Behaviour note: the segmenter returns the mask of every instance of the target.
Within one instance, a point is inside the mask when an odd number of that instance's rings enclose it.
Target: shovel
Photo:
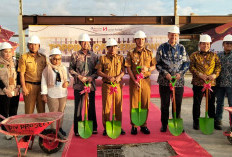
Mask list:
[[[139,93],[139,97],[138,108],[132,108],[131,111],[131,120],[134,125],[138,126],[142,126],[146,121],[147,117],[148,109],[142,109],[141,106],[141,78],[139,81],[140,86]],[[136,69],[138,74],[140,74],[138,70],[140,67],[141,69],[141,66],[137,66]]]
[[[112,121],[106,121],[106,130],[107,134],[110,138],[115,139],[120,136],[121,132],[121,121],[116,121],[115,118],[115,92],[113,92],[113,108]],[[111,83],[113,88],[117,87],[116,86],[116,84]]]
[[[175,92],[175,87],[176,81],[177,81],[175,76],[172,76],[172,80],[170,80],[170,82],[173,88],[173,93],[172,91],[173,95],[173,119],[169,119],[168,122],[169,130],[171,134],[175,136],[179,136],[183,131],[183,120],[180,118],[176,118],[176,107]]]
[[[93,130],[93,121],[91,121],[87,120],[87,116],[88,100],[88,93],[89,92],[85,91],[85,110],[84,121],[79,121],[78,124],[78,132],[80,136],[81,137],[85,139],[89,138],[92,134]],[[89,87],[89,85],[87,84],[85,84],[85,87]]]
[[[214,129],[214,118],[208,118],[208,102],[209,88],[206,87],[206,98],[205,113],[205,117],[199,118],[199,125],[200,129],[204,135],[205,134],[208,135],[213,133]],[[208,83],[210,86],[209,82],[210,81],[204,83],[207,85]]]

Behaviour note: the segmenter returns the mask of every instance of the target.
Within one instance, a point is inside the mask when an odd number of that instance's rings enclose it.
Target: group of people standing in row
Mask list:
[[[139,31],[134,34],[134,40],[136,47],[127,53],[126,58],[118,54],[118,44],[115,39],[110,38],[106,43],[107,54],[99,57],[91,50],[89,34],[80,34],[79,41],[82,50],[72,53],[70,64],[68,71],[62,63],[62,52],[57,48],[52,49],[48,60],[43,54],[38,52],[40,48],[40,39],[36,36],[31,36],[28,41],[28,46],[29,52],[22,55],[18,61],[13,58],[11,45],[6,42],[2,43],[0,47],[0,114],[6,117],[12,116],[17,114],[19,98],[19,91],[21,87],[25,104],[25,114],[33,114],[35,106],[39,114],[45,112],[45,103],[47,103],[50,112],[64,112],[67,98],[67,88],[70,81],[68,72],[73,76],[74,99],[74,133],[78,137],[78,122],[82,120],[82,108],[85,101],[83,91],[87,82],[90,85],[88,114],[88,119],[93,121],[93,134],[98,134],[95,104],[95,95],[96,87],[95,80],[98,76],[102,76],[102,121],[104,129],[103,135],[106,135],[106,121],[110,121],[110,113],[112,105],[112,83],[117,89],[114,99],[115,103],[115,119],[122,122],[122,79],[126,69],[130,77],[129,83],[130,101],[130,109],[138,108],[138,102],[141,101],[141,107],[148,110],[150,102],[151,84],[150,76],[152,71],[156,69],[159,73],[158,80],[161,103],[161,120],[162,126],[159,131],[166,132],[169,118],[169,110],[171,94],[170,82],[174,76],[176,80],[175,88],[176,108],[176,117],[180,119],[182,99],[184,91],[184,75],[189,69],[193,76],[192,82],[193,86],[193,128],[199,130],[200,107],[203,95],[204,83],[209,80],[212,88],[209,93],[209,117],[214,119],[214,128],[221,131],[221,124],[225,95],[227,95],[229,104],[232,108],[232,35],[225,36],[223,40],[223,45],[224,51],[217,54],[210,51],[211,38],[208,34],[200,35],[199,46],[199,51],[192,53],[189,58],[184,46],[178,43],[180,32],[178,26],[172,26],[168,32],[168,41],[162,44],[158,47],[156,56],[152,51],[145,47],[146,35],[143,31]],[[151,134],[146,122],[140,126],[140,131],[145,134]],[[136,135],[138,127],[131,120],[131,134]],[[66,133],[62,128],[62,123],[59,131],[66,137]],[[141,90],[141,100],[139,100],[139,94],[138,90]],[[217,99],[217,106],[215,110],[215,96]],[[125,131],[121,128],[121,134],[124,135]],[[140,75],[138,75],[138,67],[140,67]]]

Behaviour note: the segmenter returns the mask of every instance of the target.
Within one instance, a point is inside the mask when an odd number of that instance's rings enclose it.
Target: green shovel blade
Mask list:
[[[106,130],[107,134],[110,138],[115,139],[120,136],[121,132],[121,121],[117,121],[111,120],[113,121],[106,121]]]
[[[86,120],[84,121],[79,121],[78,124],[78,132],[80,136],[81,137],[85,139],[89,138],[92,134],[93,128],[93,121]]]
[[[169,119],[168,122],[169,130],[171,134],[175,136],[179,136],[183,131],[183,120],[180,118],[176,118],[178,119]]]
[[[199,125],[200,129],[204,135],[205,134],[208,135],[213,133],[214,129],[214,119],[213,118],[209,118],[203,117],[205,118],[199,118]]]
[[[146,109],[133,108],[132,110],[131,108],[131,119],[133,124],[137,126],[141,126],[145,123],[147,118],[147,114],[148,110]]]

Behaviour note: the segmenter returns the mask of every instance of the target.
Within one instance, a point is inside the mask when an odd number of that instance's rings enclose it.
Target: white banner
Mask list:
[[[133,38],[135,32],[141,30],[145,32],[147,36],[147,47],[155,53],[157,49],[160,44],[168,41],[167,32],[170,26],[168,25],[161,25],[163,26],[157,25],[55,25],[51,26],[43,25],[30,25],[29,28],[29,36],[36,35],[40,37],[41,41],[41,49],[40,51],[48,56],[51,49],[57,47],[63,52],[62,60],[66,65],[70,61],[70,57],[73,52],[80,50],[80,46],[78,40],[79,35],[83,33],[89,34],[91,41],[92,50],[96,53],[100,55],[105,54],[106,52],[105,42],[110,38],[114,38],[119,44],[119,53],[125,56],[129,50],[136,46],[135,45]]]

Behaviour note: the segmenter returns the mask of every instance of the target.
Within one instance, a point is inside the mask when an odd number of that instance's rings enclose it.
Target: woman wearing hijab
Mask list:
[[[12,45],[7,42],[3,42],[0,47],[0,114],[7,118],[7,117],[12,116],[17,114],[19,99],[19,90],[20,88],[19,81],[17,81],[17,76],[16,67],[12,54],[13,54]],[[6,137],[8,140],[12,138],[14,136],[6,135]],[[2,126],[2,129],[6,131],[6,127]]]
[[[62,64],[61,59],[62,59],[61,55],[61,51],[57,48],[55,48],[51,50],[50,61],[47,65],[43,71],[42,76],[41,84],[41,88],[42,100],[46,102],[48,106],[50,112],[64,112],[65,106],[66,106],[67,94],[67,89],[69,82],[69,80],[67,71],[66,67]],[[63,119],[62,119],[60,124],[60,128],[59,130],[62,135],[66,136],[66,132],[62,130],[62,123]],[[54,129],[56,124],[52,124],[52,128]]]

